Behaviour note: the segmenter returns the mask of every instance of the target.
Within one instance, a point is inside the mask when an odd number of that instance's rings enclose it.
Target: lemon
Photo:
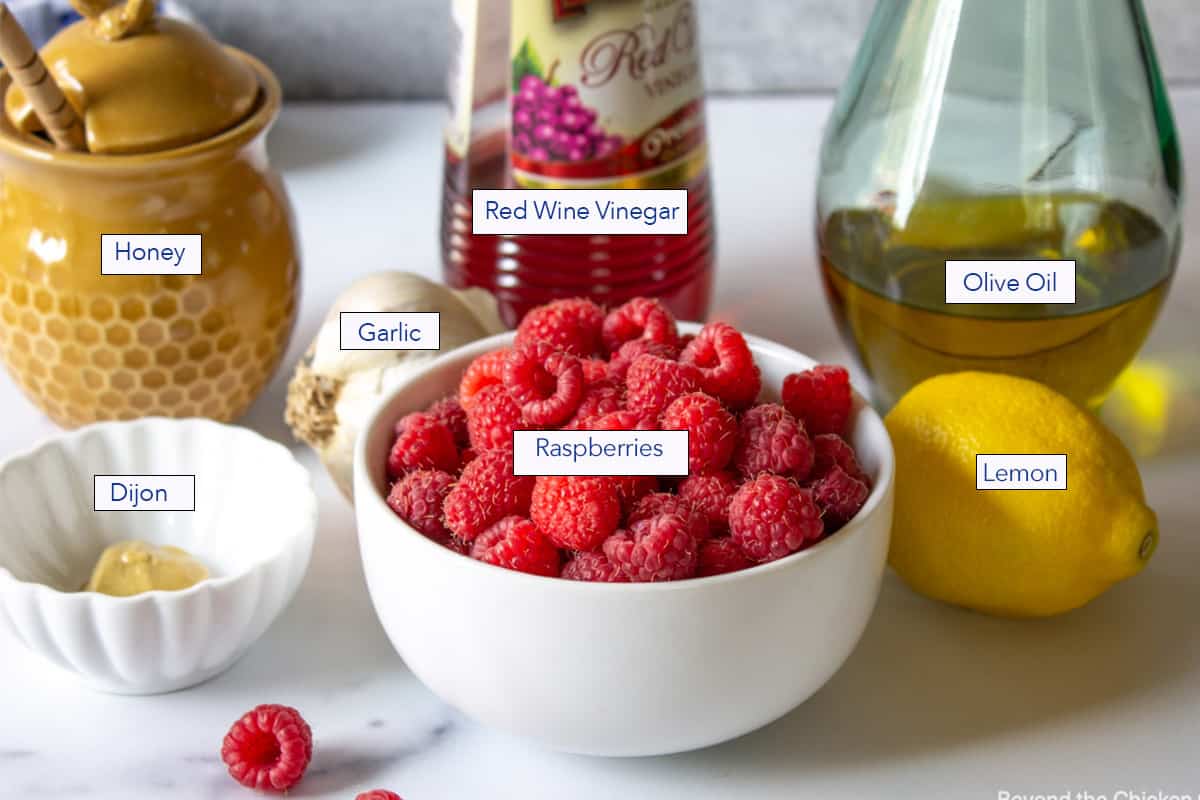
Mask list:
[[[1000,374],[965,372],[934,377],[913,388],[885,418],[896,454],[896,504],[889,563],[912,588],[929,597],[991,614],[1022,617],[1055,615],[1082,606],[1116,583],[1139,572],[1158,543],[1157,519],[1146,503],[1137,467],[1123,445],[1092,415],[1041,383]],[[976,490],[976,454],[1067,454],[1067,490]]]

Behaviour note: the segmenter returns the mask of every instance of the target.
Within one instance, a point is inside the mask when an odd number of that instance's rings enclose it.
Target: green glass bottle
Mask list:
[[[935,374],[966,370],[1001,371],[1042,381],[1085,405],[1096,407],[1144,342],[1165,296],[1180,250],[1181,161],[1172,116],[1141,0],[880,0],[824,136],[818,192],[818,230],[823,281],[838,323],[872,379],[877,405],[886,409],[915,384]],[[1075,260],[1076,303],[946,304],[946,260]]]

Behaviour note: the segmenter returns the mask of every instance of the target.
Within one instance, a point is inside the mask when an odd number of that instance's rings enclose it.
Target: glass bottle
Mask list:
[[[1159,310],[1177,262],[1181,239],[1181,162],[1172,116],[1141,0],[880,0],[825,133],[818,190],[818,232],[823,283],[839,326],[872,380],[876,403],[888,409],[912,386],[935,374],[966,370],[1001,371],[1042,381],[1085,405],[1096,407],[1141,346]],[[946,260],[1076,260],[1075,304],[949,304],[944,301]]]
[[[448,285],[485,287],[495,294],[506,322],[514,326],[528,309],[559,297],[586,296],[611,307],[641,294],[660,297],[680,319],[702,320],[708,311],[715,254],[715,234],[708,165],[696,11],[691,0],[455,0],[452,6],[457,55],[450,75],[451,117],[446,136],[442,218],[443,273]],[[689,233],[681,236],[481,235],[472,234],[471,190],[492,188],[564,189],[627,188],[685,188],[689,190]]]

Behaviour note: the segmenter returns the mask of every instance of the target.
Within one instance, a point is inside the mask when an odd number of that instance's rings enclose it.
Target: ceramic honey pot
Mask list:
[[[27,98],[8,72],[0,74],[5,113],[0,116],[0,357],[20,388],[49,416],[63,426],[152,415],[209,417],[224,421],[240,416],[265,386],[283,356],[294,323],[299,283],[298,247],[290,205],[282,183],[269,167],[264,140],[281,107],[281,88],[270,70],[250,55],[220,45],[192,25],[155,16],[152,1],[132,0],[124,5],[78,0],[76,6],[87,17],[61,32],[42,49],[42,59],[83,122],[87,147],[79,153],[55,148],[44,137]],[[102,235],[177,234],[201,236],[200,274],[101,274]]]

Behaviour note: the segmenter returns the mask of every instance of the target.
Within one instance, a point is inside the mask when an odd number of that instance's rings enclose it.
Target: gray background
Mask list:
[[[442,97],[445,72],[449,0],[184,0],[197,16],[224,40],[258,54],[279,73],[292,99]],[[705,39],[705,64],[708,89],[719,92],[827,91],[836,88],[845,73],[875,0],[698,0]],[[1163,68],[1174,84],[1200,82],[1200,3],[1196,0],[1145,0]]]

